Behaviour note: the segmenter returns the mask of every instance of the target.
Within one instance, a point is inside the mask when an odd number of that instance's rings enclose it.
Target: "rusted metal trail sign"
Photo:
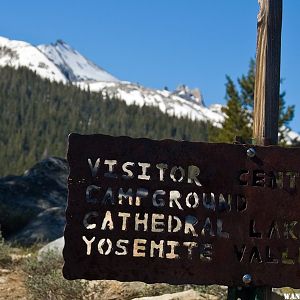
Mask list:
[[[65,262],[63,272],[66,279],[115,279],[123,281],[165,282],[173,284],[193,283],[198,284],[221,284],[231,286],[241,285],[243,274],[251,274],[255,286],[283,286],[300,287],[300,176],[300,148],[287,149],[276,146],[255,146],[256,156],[252,158],[247,155],[247,147],[243,145],[180,142],[168,140],[158,141],[99,135],[85,135],[71,134],[69,138],[68,160],[70,167],[68,204],[64,254]]]

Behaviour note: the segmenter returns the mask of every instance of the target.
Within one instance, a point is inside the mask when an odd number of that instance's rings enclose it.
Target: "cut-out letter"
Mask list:
[[[193,182],[198,186],[202,186],[202,185],[197,177],[198,176],[200,175],[200,169],[196,166],[192,165],[188,167],[188,183],[193,183]]]
[[[123,188],[120,188],[118,193],[119,205],[123,205],[123,198],[127,200],[128,200],[128,204],[132,206],[133,204],[133,192],[131,188],[128,189],[127,192],[124,192]]]
[[[123,231],[127,230],[127,220],[130,216],[130,213],[120,212],[119,211],[118,216],[122,218],[122,227],[121,227]]]
[[[165,216],[162,214],[157,214],[153,213],[152,216],[152,232],[164,232],[164,220]]]
[[[100,165],[100,158],[97,159],[94,166],[93,167],[92,161],[89,157],[88,160],[88,162],[91,172],[93,178],[96,177],[98,169]]]
[[[141,199],[146,198],[148,195],[148,190],[143,188],[138,188],[136,194],[136,201],[135,205],[138,206],[142,205],[141,204]]]
[[[135,165],[134,162],[127,162],[122,165],[122,170],[128,175],[122,175],[122,178],[126,179],[130,179],[134,178],[134,176],[133,172],[129,169],[128,168],[129,166],[133,166]]]
[[[151,165],[148,163],[141,163],[139,162],[138,164],[141,168],[142,166],[142,174],[138,175],[138,179],[145,180],[150,180],[150,175],[147,175],[147,170]]]
[[[178,200],[179,198],[180,200],[181,196],[180,192],[176,190],[171,190],[173,191],[170,191],[169,203],[169,207],[173,208],[174,206],[173,202],[174,203],[175,203],[178,209],[183,210],[183,209],[181,205]]]
[[[165,205],[165,200],[161,197],[158,196],[163,196],[167,193],[163,190],[156,190],[153,195],[152,202],[154,207],[164,207]]]
[[[116,246],[119,250],[117,250],[116,249],[115,254],[120,256],[123,255],[127,255],[128,251],[127,253],[127,246],[125,246],[129,244],[129,240],[125,240],[121,239],[117,241]]]
[[[101,230],[106,230],[108,226],[109,231],[114,229],[114,225],[112,219],[111,213],[110,211],[106,211],[106,213],[101,226]]]
[[[104,176],[110,178],[117,178],[117,174],[114,173],[114,167],[117,163],[117,161],[115,160],[105,160],[104,163],[105,164],[109,166],[109,168],[108,172],[104,173]]]
[[[168,165],[167,164],[159,163],[161,164],[156,164],[156,168],[159,169],[159,175],[160,181],[164,181],[164,175],[165,171],[168,167]]]
[[[193,192],[189,193],[186,197],[186,206],[189,208],[197,208],[199,205],[199,197],[197,193]],[[191,203],[191,199],[193,199],[192,202],[194,203]]]
[[[228,238],[227,239],[229,238],[229,233],[225,232],[223,232],[223,223],[221,219],[217,219],[217,236],[224,238]]]
[[[86,254],[89,255],[91,254],[91,246],[94,241],[95,241],[95,237],[94,237],[90,240],[87,239],[86,236],[82,236],[83,241],[85,242],[87,247],[87,251]]]
[[[182,227],[182,223],[180,219],[177,216],[173,216],[169,215],[168,218],[168,232],[178,232]],[[174,219],[176,222],[176,226],[174,226],[173,221]]]
[[[100,239],[99,243],[98,244],[98,250],[101,255],[107,255],[111,253],[112,249],[112,241],[109,239]],[[103,245],[104,247],[105,243],[107,244],[107,248],[105,252],[103,249]]]
[[[155,256],[154,253],[155,250],[158,250],[159,252],[158,256],[159,258],[163,258],[164,256],[164,240],[160,240],[158,245],[157,243],[156,245],[156,242],[152,240],[151,239],[150,250],[150,257],[154,257]]]
[[[198,235],[195,230],[194,226],[198,223],[198,219],[196,217],[189,215],[185,217],[185,224],[184,233],[187,234],[190,232],[191,232],[194,237],[197,237]]]
[[[183,246],[186,246],[188,251],[188,258],[191,259],[192,259],[193,255],[193,249],[199,245],[195,242],[183,242]]]
[[[142,220],[140,217],[140,213],[136,213],[135,218],[135,231],[140,231],[139,228],[140,224],[141,225],[143,226],[143,230],[141,231],[147,231],[148,229],[148,213],[144,213],[144,217]]]
[[[184,178],[185,174],[185,172],[183,168],[179,166],[174,166],[171,170],[170,175],[171,179],[175,182],[182,182]],[[180,174],[178,179],[177,177],[176,179],[176,174],[178,170]]]
[[[102,189],[98,186],[94,185],[89,185],[86,190],[86,202],[89,203],[94,204],[98,202],[98,200],[96,196],[96,194]]]
[[[167,246],[170,246],[170,252],[168,253],[166,253],[166,258],[169,259],[178,259],[179,257],[179,255],[175,253],[175,247],[179,246],[179,242],[175,241],[167,241]]]
[[[136,257],[145,257],[145,252],[146,248],[145,245],[147,241],[146,239],[134,239],[133,248],[133,256]]]
[[[86,214],[85,215],[83,220],[83,224],[86,229],[95,229],[97,225],[95,224],[97,223],[90,223],[90,219],[93,218],[97,218],[99,215],[97,211],[93,211],[91,212],[90,212]]]

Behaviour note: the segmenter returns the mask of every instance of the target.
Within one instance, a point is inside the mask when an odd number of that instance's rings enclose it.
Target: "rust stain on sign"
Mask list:
[[[113,279],[124,281],[164,282],[174,284],[192,283],[205,284],[241,285],[243,274],[251,274],[253,285],[283,286],[300,287],[300,195],[300,148],[287,149],[276,146],[255,146],[255,157],[247,156],[247,146],[241,145],[182,142],[167,140],[159,141],[100,135],[87,135],[71,134],[69,138],[68,160],[70,165],[68,207],[66,212],[67,224],[65,230],[64,266],[63,272],[66,279]]]

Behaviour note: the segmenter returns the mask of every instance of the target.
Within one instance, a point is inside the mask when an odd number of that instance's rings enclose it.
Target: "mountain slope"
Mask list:
[[[124,81],[120,81],[115,77],[102,69],[91,62],[70,46],[62,41],[58,41],[54,44],[46,45],[41,45],[36,47],[24,42],[9,40],[5,38],[1,38],[0,42],[3,46],[0,51],[0,65],[4,66],[7,65],[15,67],[24,66],[34,71],[43,78],[47,78],[53,81],[61,81],[64,83],[70,82],[78,86],[83,89],[98,92],[105,92],[107,95],[115,97],[126,102],[127,105],[136,104],[140,106],[156,106],[163,112],[175,117],[187,117],[193,120],[210,121],[218,127],[225,116],[207,108],[203,102],[200,91],[196,90],[191,90],[184,86],[182,86],[172,92],[162,90],[147,88],[140,85]]]
[[[216,104],[206,107],[203,101],[200,91],[196,89],[192,90],[185,86],[181,86],[174,91],[161,90],[148,88],[131,82],[121,81],[87,59],[77,51],[64,42],[59,40],[54,44],[47,45],[33,46],[25,42],[15,41],[0,37],[0,66],[11,66],[16,68],[20,66],[24,66],[34,71],[43,78],[47,78],[53,81],[73,84],[84,90],[88,90],[96,92],[101,92],[108,96],[122,100],[128,105],[136,104],[140,106],[154,106],[159,108],[163,113],[180,118],[186,117],[192,120],[211,122],[214,126],[221,127],[225,116],[221,109],[221,105]],[[300,134],[293,132],[287,132],[286,139],[289,145],[296,138],[300,143]]]
[[[187,90],[185,93],[181,92],[179,97],[179,92],[176,90],[172,92],[165,90],[150,89],[137,84],[126,82],[112,83],[96,82],[94,83],[81,83],[80,87],[84,89],[89,89],[90,91],[97,92],[101,91],[110,97],[114,97],[124,101],[128,105],[151,106],[157,107],[164,113],[166,113],[171,116],[175,116],[180,118],[184,117],[192,120],[210,122],[215,126],[219,126],[224,119],[224,115],[213,109],[208,108],[203,103],[201,99],[197,99]]]
[[[45,56],[57,66],[69,81],[73,82],[84,81],[107,81],[118,82],[119,80],[115,77],[93,63],[80,54],[80,53],[67,44],[61,40],[58,40],[56,43],[48,45],[40,45],[36,47],[41,51]]]
[[[128,105],[123,101],[113,98],[108,98],[101,93],[88,92],[73,85],[66,85],[46,80],[24,67],[16,69],[9,67],[5,67],[0,69],[0,176],[11,174],[18,174],[44,157],[51,156],[65,157],[68,133],[75,132],[85,134],[100,133],[114,135],[126,135],[134,137],[145,137],[157,139],[170,138],[180,140],[189,140],[208,141],[208,124],[204,122],[197,122],[187,119],[179,119],[163,113],[156,107]]]
[[[54,63],[51,62],[40,50],[28,43],[20,41],[10,40],[4,37],[0,37],[0,66],[10,66],[16,68],[24,66],[35,72],[42,77],[50,79],[52,81],[62,82],[65,83],[67,82],[66,78]]]
[[[219,126],[223,119],[223,115],[210,110],[209,108],[205,107],[199,92],[195,94],[195,91],[183,86],[172,92],[164,90],[150,89],[134,83],[124,81],[120,81],[116,78],[91,62],[70,46],[64,42],[59,40],[54,44],[37,46],[62,72],[70,81],[84,89],[96,92],[104,92],[111,97],[116,97],[121,100],[125,101],[127,105],[135,104],[141,106],[156,106],[163,112],[172,116],[183,117],[187,117],[193,120],[208,121],[212,122],[215,126]]]

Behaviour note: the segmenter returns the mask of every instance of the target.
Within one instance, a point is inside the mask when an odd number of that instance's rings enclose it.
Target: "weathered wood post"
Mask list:
[[[276,145],[278,141],[279,97],[280,93],[280,65],[281,43],[282,13],[282,0],[258,0],[260,7],[259,13],[257,19],[257,39],[256,62],[256,73],[255,80],[254,103],[253,144],[260,145]],[[258,288],[252,287],[243,288],[228,288],[228,299],[254,299],[267,300],[271,299],[272,287],[262,287]]]
[[[266,145],[276,145],[278,142],[279,97],[280,93],[280,67],[281,45],[282,13],[282,0],[258,0],[260,7],[257,23],[257,39],[256,62],[256,72],[254,98],[254,113],[253,136],[253,144]],[[259,299],[271,299],[272,291],[272,287],[263,287],[258,292]]]
[[[256,72],[254,99],[254,114],[253,135],[254,143],[259,145],[276,144],[278,143],[278,128],[279,106],[280,69],[281,37],[282,15],[282,0],[259,0],[260,10],[258,15],[257,34]]]
[[[276,145],[278,141],[279,98],[280,91],[280,64],[281,42],[282,10],[282,0],[258,0],[260,6],[260,10],[257,19],[257,37],[256,60],[255,88],[254,91],[254,112],[253,135],[253,143],[260,145]],[[272,291],[272,287],[265,287],[260,290],[259,299],[271,299]]]

